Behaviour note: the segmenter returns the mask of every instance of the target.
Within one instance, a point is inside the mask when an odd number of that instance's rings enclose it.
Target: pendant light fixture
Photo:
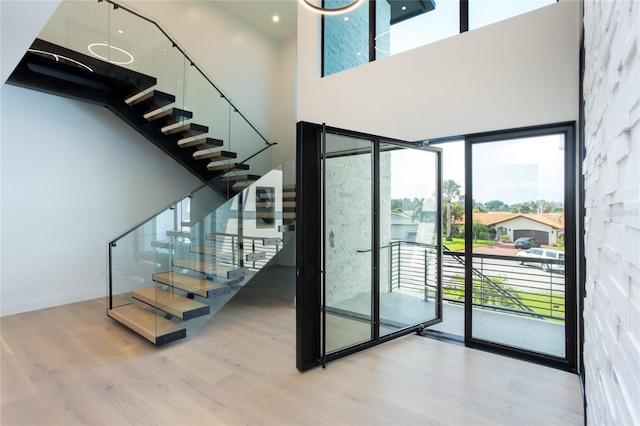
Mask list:
[[[361,4],[366,0],[353,0],[352,3],[346,6],[331,9],[331,8],[318,7],[310,3],[309,0],[300,0],[298,1],[309,10],[313,11],[313,12],[325,15],[337,15],[348,12],[357,8]]]

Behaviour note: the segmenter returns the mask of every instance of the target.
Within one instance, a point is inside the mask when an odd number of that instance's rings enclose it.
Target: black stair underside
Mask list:
[[[172,95],[150,90],[156,83],[156,78],[91,57],[42,40],[37,38],[7,81],[11,84],[69,98],[88,102],[106,107],[131,126],[205,183],[210,181],[223,172],[218,170],[209,170],[207,166],[208,162],[195,160],[192,154],[197,150],[197,146],[184,148],[177,145],[182,139],[206,132],[206,127],[194,124],[181,132],[166,134],[161,130],[172,123],[149,121],[144,115],[158,108],[170,106]],[[144,91],[149,91],[150,95],[145,95],[143,101],[128,105],[126,100]],[[186,118],[189,112],[175,109],[172,117]],[[222,141],[210,138],[202,139],[212,146],[220,146]]]

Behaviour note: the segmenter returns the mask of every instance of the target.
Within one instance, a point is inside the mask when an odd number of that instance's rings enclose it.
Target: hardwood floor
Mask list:
[[[577,375],[413,335],[403,338],[302,374],[295,369],[295,318],[293,269],[268,268],[248,285],[197,334],[158,349],[106,317],[103,299],[1,318],[1,425],[165,424],[170,425],[252,424],[371,425],[375,424],[452,425],[504,424],[508,425],[583,424],[582,403]]]

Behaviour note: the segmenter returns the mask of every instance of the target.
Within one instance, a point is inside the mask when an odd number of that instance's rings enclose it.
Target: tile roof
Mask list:
[[[491,226],[513,219],[520,217],[535,221],[547,225],[556,229],[564,229],[564,214],[549,213],[545,214],[530,214],[503,212],[490,212],[486,213],[473,213],[473,219],[484,225]]]

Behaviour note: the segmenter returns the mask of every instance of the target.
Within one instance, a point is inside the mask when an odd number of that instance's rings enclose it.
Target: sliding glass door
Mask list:
[[[386,138],[306,123],[298,123],[298,189],[297,244],[297,305],[298,369],[304,370],[409,333],[420,332],[426,327],[441,321],[441,270],[440,151]]]

